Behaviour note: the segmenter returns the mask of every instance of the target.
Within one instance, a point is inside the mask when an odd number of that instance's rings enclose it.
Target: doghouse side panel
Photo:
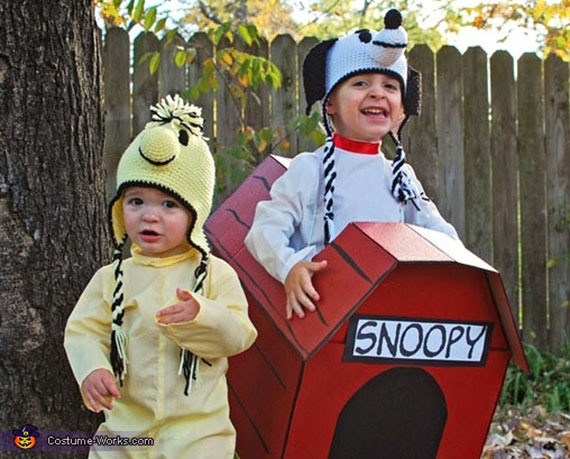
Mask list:
[[[230,416],[238,433],[237,442],[237,451],[241,458],[274,458],[281,457],[288,432],[292,410],[296,400],[302,365],[301,359],[267,315],[252,297],[248,294],[249,314],[259,333],[258,338],[251,349],[230,359],[230,367],[228,373],[228,380],[230,388]]]

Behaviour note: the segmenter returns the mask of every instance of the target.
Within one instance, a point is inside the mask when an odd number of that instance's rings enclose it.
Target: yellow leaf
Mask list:
[[[227,52],[223,54],[222,59],[223,61],[229,65],[230,65],[233,63],[233,59],[229,52]]]
[[[541,17],[544,12],[546,8],[546,1],[544,0],[538,0],[537,4],[533,10],[533,16],[535,20],[537,20]]]
[[[279,147],[281,151],[285,151],[289,150],[290,146],[290,142],[286,140],[284,140],[280,146],[281,147]]]
[[[528,423],[524,421],[521,421],[519,424],[519,428],[523,430],[528,430],[534,427]]]
[[[197,54],[197,52],[195,48],[191,48],[186,51],[186,60],[188,64],[191,64],[196,56]]]
[[[547,24],[548,24],[556,12],[556,8],[555,6],[551,6],[547,8],[545,12],[544,23]]]
[[[258,148],[257,148],[259,152],[262,152],[267,146],[267,142],[263,139],[261,139],[259,144]]]
[[[547,261],[547,268],[553,268],[557,263],[556,259],[552,258]]]

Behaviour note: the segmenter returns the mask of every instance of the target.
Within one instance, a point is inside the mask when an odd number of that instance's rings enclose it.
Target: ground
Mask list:
[[[487,441],[482,454],[482,459],[505,459],[509,458],[556,459],[570,458],[570,415],[563,412],[549,412],[539,404],[529,409],[523,410],[511,407],[498,407],[491,425]]]

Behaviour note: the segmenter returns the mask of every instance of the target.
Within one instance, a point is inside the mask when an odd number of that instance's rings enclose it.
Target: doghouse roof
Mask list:
[[[274,279],[253,259],[243,242],[253,220],[256,205],[259,201],[269,199],[269,190],[274,181],[285,171],[288,164],[288,159],[270,156],[254,172],[216,211],[206,223],[205,229],[214,251],[233,266],[256,305],[249,306],[262,308],[304,361],[309,359],[345,322],[387,275],[400,264],[413,263],[455,263],[471,267],[484,272],[515,364],[528,372],[528,367],[501,278],[496,270],[463,247],[438,232],[412,225],[391,223],[352,223],[316,258],[335,259],[336,263],[329,263],[327,270],[333,279],[335,270],[345,269],[352,272],[351,289],[346,289],[336,298],[327,299],[327,306],[301,319],[287,320],[285,314],[285,297],[282,285]]]

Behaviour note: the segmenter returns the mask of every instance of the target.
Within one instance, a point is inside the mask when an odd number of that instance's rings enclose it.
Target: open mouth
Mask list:
[[[140,237],[145,241],[152,241],[157,239],[160,235],[159,233],[153,230],[149,229],[145,229],[140,232]]]
[[[380,108],[366,108],[362,110],[362,114],[363,113],[367,115],[382,116],[388,117],[388,112],[384,109]]]

